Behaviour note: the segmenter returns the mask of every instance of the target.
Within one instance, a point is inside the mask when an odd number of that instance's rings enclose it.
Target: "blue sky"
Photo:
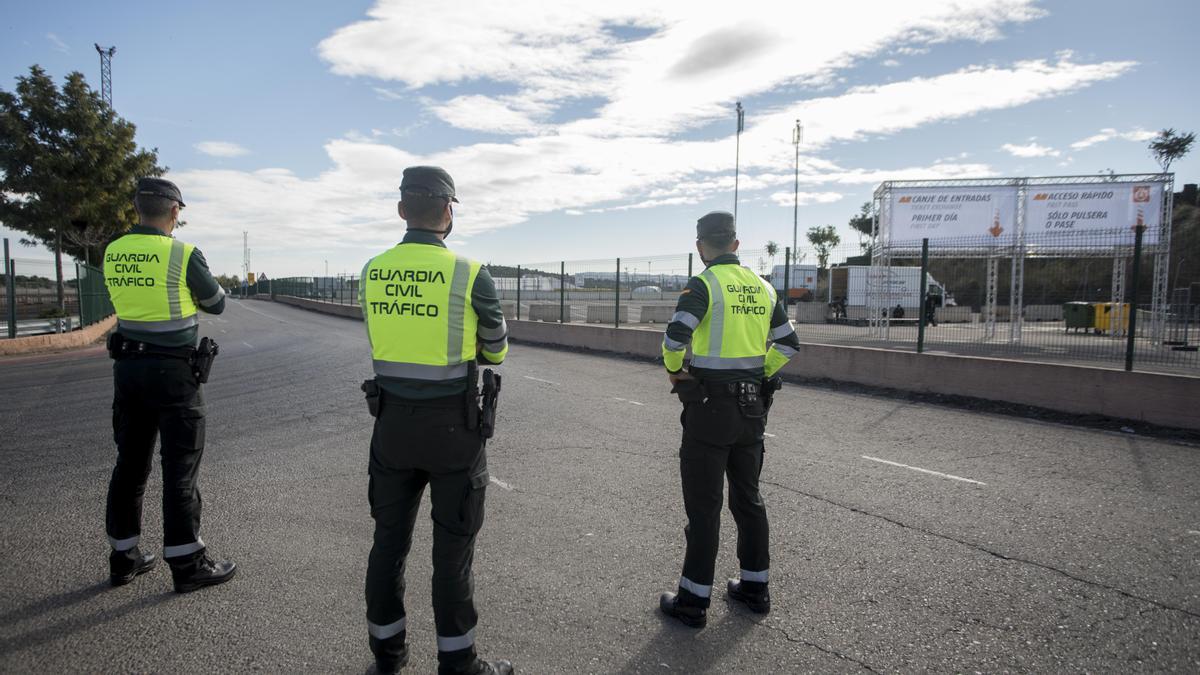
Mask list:
[[[894,178],[1147,172],[1156,169],[1145,148],[1147,134],[1167,126],[1194,129],[1200,95],[1189,84],[1198,55],[1189,3],[977,0],[959,2],[721,3],[456,3],[446,6],[396,0],[368,2],[10,3],[0,21],[0,87],[7,89],[36,62],[57,78],[78,69],[98,86],[100,64],[92,43],[114,46],[114,107],[137,126],[140,144],[155,148],[189,203],[182,237],[202,247],[216,272],[239,272],[242,230],[249,230],[253,270],[279,276],[349,271],[402,236],[394,205],[401,171],[409,163],[440,163],[456,176],[461,201],[451,245],[480,260],[503,263],[641,256],[689,251],[696,218],[714,208],[732,209],[735,100],[746,106],[739,213],[740,237],[747,248],[790,239],[792,220],[792,120],[802,118],[800,230],[833,223],[853,242],[845,223],[881,180]],[[1173,166],[1180,183],[1200,180],[1200,151]],[[23,250],[22,257],[46,257],[45,251]]]

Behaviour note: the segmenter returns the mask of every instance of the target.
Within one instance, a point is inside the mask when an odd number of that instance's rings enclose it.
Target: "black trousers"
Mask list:
[[[180,358],[157,356],[124,357],[114,363],[113,429],[118,453],[107,496],[106,530],[115,551],[130,551],[139,544],[144,491],[152,464],[155,441],[159,439],[163,479],[164,557],[170,562],[186,563],[204,552],[204,544],[200,538],[201,498],[197,483],[205,439],[205,409],[201,389],[187,362]]]
[[[763,463],[765,418],[754,419],[743,416],[735,398],[710,398],[705,401],[687,404],[682,415],[683,435],[680,453],[680,468],[685,509],[688,523],[685,528],[686,548],[679,593],[681,602],[705,607],[709,605],[719,541],[724,482],[727,475],[729,486],[729,507],[737,527],[737,551],[743,578],[756,583],[765,583],[769,562],[769,529],[765,506],[759,492],[759,479]]]
[[[484,442],[477,431],[467,430],[461,397],[434,404],[384,396],[371,441],[369,499],[375,524],[374,542],[369,559],[366,580],[366,605],[371,648],[377,659],[386,663],[398,658],[405,640],[404,571],[420,501],[427,485],[430,490],[433,526],[432,557],[433,567],[432,594],[440,668],[454,671],[475,661],[474,630],[478,619],[473,600],[472,563],[476,536],[484,520],[484,498],[489,479]]]

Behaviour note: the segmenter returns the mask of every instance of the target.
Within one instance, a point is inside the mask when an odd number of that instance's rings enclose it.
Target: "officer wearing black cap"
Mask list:
[[[398,210],[408,229],[401,243],[366,262],[361,275],[360,300],[371,346],[375,378],[363,384],[375,422],[371,445],[369,501],[376,528],[366,578],[368,634],[377,672],[393,673],[407,662],[404,570],[421,497],[429,486],[433,527],[433,567],[432,592],[440,673],[505,674],[514,672],[509,661],[488,662],[478,658],[475,645],[476,610],[473,601],[472,563],[475,540],[483,521],[485,492],[489,479],[485,449],[486,425],[481,424],[475,364],[500,364],[507,353],[507,328],[492,277],[479,263],[449,251],[443,242],[453,228],[453,204],[458,202],[452,177],[440,167],[418,166],[404,169]]]
[[[172,237],[180,211],[185,205],[177,185],[164,179],[150,177],[139,179],[133,202],[141,222],[106,247],[103,273],[119,322],[109,341],[110,355],[115,358],[113,424],[118,453],[107,496],[106,529],[111,546],[110,583],[122,586],[155,567],[156,556],[140,552],[143,492],[152,464],[155,441],[159,440],[163,476],[164,558],[171,567],[175,590],[182,593],[229,580],[236,570],[234,563],[210,560],[200,533],[201,499],[197,483],[205,436],[205,409],[201,387],[212,359],[207,338],[198,345],[198,311],[219,315],[224,309],[224,292],[211,274],[201,251]]]
[[[766,417],[774,392],[781,385],[777,373],[797,351],[800,343],[773,288],[752,270],[739,264],[734,217],[720,211],[707,214],[697,222],[697,249],[707,269],[687,282],[664,336],[663,358],[673,390],[684,404],[680,467],[687,524],[685,528],[686,552],[677,591],[661,594],[660,610],[691,627],[704,627],[711,596],[718,545],[724,479],[729,482],[729,506],[737,527],[737,552],[741,569],[740,578],[728,580],[727,595],[758,613],[769,613],[768,572],[768,522],[758,483],[763,461]],[[684,355],[690,344],[693,357],[685,370]]]

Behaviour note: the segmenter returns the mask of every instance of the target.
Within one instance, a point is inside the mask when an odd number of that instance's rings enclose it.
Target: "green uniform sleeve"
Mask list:
[[[709,301],[707,285],[698,277],[692,277],[679,297],[674,314],[665,331],[662,349],[664,364],[669,372],[674,373],[679,372],[683,367],[683,361],[687,346],[691,343],[693,332],[707,313]]]
[[[186,275],[187,286],[194,296],[200,310],[212,314],[221,314],[225,307],[225,293],[212,275],[210,271],[205,258],[199,248],[194,248],[189,259]]]
[[[785,307],[781,302],[777,302],[772,315],[770,332],[768,338],[770,347],[766,356],[764,373],[766,377],[772,377],[798,353],[800,342],[788,317]]]
[[[481,268],[476,276],[471,295],[471,304],[478,317],[477,339],[480,345],[480,355],[483,361],[495,365],[502,363],[508,353],[508,330],[494,281],[487,269]]]

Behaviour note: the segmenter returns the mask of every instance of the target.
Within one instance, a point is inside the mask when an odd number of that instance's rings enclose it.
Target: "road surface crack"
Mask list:
[[[1200,618],[1200,613],[1141,596],[1111,585],[1081,577],[1067,571],[1045,563],[1007,555],[972,542],[909,524],[902,521],[845,504],[792,487],[768,481],[761,481],[762,484],[769,485],[833,506],[883,521],[899,527],[968,547],[1004,561],[1025,564],[1045,570],[1086,585],[1116,593],[1124,597],[1153,605],[1158,608],[1181,613],[1193,618]]]
[[[866,663],[852,656],[842,653],[835,649],[818,644],[802,638],[792,636],[785,628],[743,616],[747,620],[756,625],[773,631],[778,633],[790,642],[807,646],[817,650],[823,653],[855,664],[867,671],[873,673],[880,673]]]

